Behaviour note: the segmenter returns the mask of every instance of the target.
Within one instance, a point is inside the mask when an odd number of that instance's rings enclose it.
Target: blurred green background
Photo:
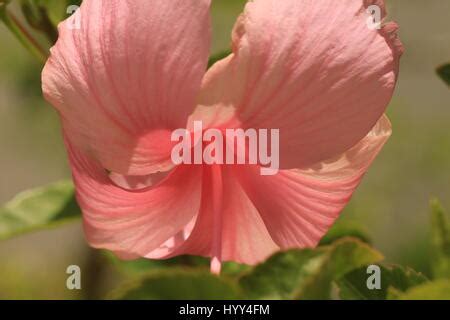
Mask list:
[[[375,247],[385,254],[388,261],[406,265],[428,274],[429,242],[429,199],[433,196],[439,197],[446,208],[450,208],[450,89],[435,75],[435,67],[450,60],[450,0],[387,0],[390,19],[398,22],[401,28],[400,36],[407,50],[402,59],[399,83],[388,113],[393,124],[393,135],[339,220],[363,225],[373,239]],[[6,202],[20,191],[70,177],[56,113],[42,100],[40,86],[40,66],[21,46],[4,26],[0,24],[0,203]],[[114,269],[98,272],[99,262],[95,253],[86,246],[80,223],[73,223],[60,229],[35,233],[0,243],[0,298],[72,298],[80,294],[66,289],[66,266],[74,264],[82,266],[92,279],[88,293],[83,295],[94,297],[105,288],[120,280]],[[212,53],[229,48],[231,29],[244,4],[245,0],[215,0],[213,6],[214,39]]]

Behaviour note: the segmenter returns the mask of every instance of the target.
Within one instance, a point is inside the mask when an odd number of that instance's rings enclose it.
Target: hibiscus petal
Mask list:
[[[198,214],[200,206],[202,173],[200,166],[178,166],[166,177],[155,185],[139,190],[125,190],[122,185],[116,185],[99,163],[79,152],[67,142],[74,181],[76,187],[77,199],[83,213],[83,219],[86,236],[88,241],[93,247],[109,249],[116,252],[119,256],[128,257],[144,256],[148,253],[160,247],[163,243],[177,234]]]
[[[269,256],[279,249],[272,239],[260,215],[241,186],[236,175],[239,173],[229,167],[227,172],[225,170],[224,177],[225,193],[224,200],[226,204],[223,214],[222,239],[222,256],[224,261],[235,261],[248,264],[256,264],[261,262]]]
[[[383,116],[369,134],[355,146],[343,154],[327,161],[319,163],[307,170],[303,169],[284,170],[274,176],[261,176],[259,166],[224,166],[222,177],[223,206],[220,226],[221,240],[221,260],[226,261],[235,261],[248,264],[255,264],[261,262],[278,249],[315,246],[333,223],[350,198],[368,168],[391,134],[391,126],[387,117]],[[194,217],[180,232],[157,249],[147,254],[146,258],[161,259],[187,254],[213,257],[214,234],[217,230],[217,225],[214,220],[212,202],[214,190],[217,186],[211,173],[210,167],[204,167],[202,187],[202,203],[198,216]]]
[[[236,171],[230,166],[224,166],[222,170],[223,184],[222,188],[223,192],[221,222],[218,226],[214,219],[212,198],[213,188],[217,187],[211,172],[211,167],[206,167],[203,176],[203,189],[201,210],[196,220],[192,222],[184,232],[184,237],[178,235],[179,242],[175,245],[176,239],[171,240],[172,247],[166,246],[147,255],[150,258],[167,258],[179,255],[188,254],[214,257],[214,234],[218,231],[221,235],[220,252],[220,261],[232,261],[249,264],[255,264],[260,262],[280,248],[273,242],[261,217],[240,185],[236,176]],[[222,228],[217,231],[217,227]]]
[[[209,12],[210,0],[132,0],[85,0],[77,12],[59,26],[59,40],[51,51],[51,56],[44,68],[42,78],[44,95],[48,101],[56,107],[61,116],[65,133],[76,147],[92,154],[105,168],[118,174],[143,175],[166,169],[171,166],[170,155],[171,148],[170,135],[172,130],[186,126],[187,118],[192,112],[208,60],[210,41],[210,23]],[[77,18],[80,22],[80,29],[74,28]]]
[[[356,189],[368,168],[391,134],[391,127],[388,118],[383,116],[369,134],[355,146],[339,157],[320,163],[308,170],[295,169],[282,171],[274,176],[261,176],[258,167],[239,167],[241,184],[261,216],[272,238],[278,246],[284,249],[299,247],[314,247],[334,222]]]
[[[200,104],[217,110],[234,108],[236,125],[246,128],[269,128],[280,129],[280,164],[282,169],[304,168],[344,152],[361,140],[367,134],[384,112],[392,96],[396,82],[400,56],[403,49],[396,34],[397,26],[393,23],[386,24],[380,31],[368,27],[369,15],[366,10],[369,5],[378,4],[385,16],[384,2],[379,0],[282,0],[256,0],[248,3],[244,13],[238,20],[233,33],[233,54],[213,66],[207,73],[203,83]],[[229,126],[231,112],[227,111],[223,117]]]

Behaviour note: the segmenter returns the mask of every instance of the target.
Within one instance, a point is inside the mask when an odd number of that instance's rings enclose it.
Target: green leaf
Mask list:
[[[238,287],[233,281],[224,277],[218,277],[205,270],[197,270],[167,269],[153,272],[130,282],[124,285],[111,294],[110,298],[116,299],[133,300],[165,299],[172,300],[206,300],[229,299],[237,299],[241,297]]]
[[[265,262],[257,266],[252,270],[240,278],[239,282],[247,297],[251,299],[292,299],[294,291],[300,286],[302,286],[306,280],[313,275],[320,266],[327,255],[327,251],[323,249],[304,249],[302,250],[291,250],[277,253],[271,257]]]
[[[354,269],[381,260],[382,255],[360,240],[347,238],[339,240],[331,246],[321,247],[316,249],[292,250],[275,254],[264,263],[257,266],[252,270],[240,278],[239,282],[247,296],[254,299],[330,299],[332,283]]]
[[[368,275],[366,266],[351,272],[338,281],[339,291],[340,298],[346,300],[384,300],[388,298],[390,292],[403,292],[413,287],[424,283],[428,281],[424,275],[415,271],[412,269],[394,265],[384,266],[380,264],[381,276],[381,289],[368,289],[367,284]]]
[[[76,202],[74,195],[74,188],[71,182],[65,181],[56,183],[21,193],[5,205],[0,208],[0,239],[5,239],[26,232],[42,228],[51,227],[70,220],[80,217],[80,210]]]
[[[431,230],[432,228],[431,237],[432,246],[431,251],[431,264],[434,278],[450,278],[450,225],[447,216],[438,200],[431,200]]]
[[[327,258],[314,275],[303,286],[298,289],[295,295],[297,299],[330,299],[332,286],[333,281],[337,281],[350,272],[365,265],[372,264],[383,260],[383,255],[373,248],[358,239],[343,239],[338,241],[332,246]]]
[[[437,69],[437,71],[438,75],[442,78],[447,85],[450,86],[450,64],[445,64]]]
[[[324,237],[320,240],[320,245],[327,245],[331,244],[336,241],[343,238],[348,237],[356,238],[368,244],[371,244],[371,240],[367,233],[367,231],[364,227],[360,225],[355,223],[345,222],[338,221],[338,222],[334,224]]]
[[[395,297],[401,300],[450,300],[450,280],[448,279],[435,280],[437,281],[429,282],[424,284],[413,288],[404,293]]]

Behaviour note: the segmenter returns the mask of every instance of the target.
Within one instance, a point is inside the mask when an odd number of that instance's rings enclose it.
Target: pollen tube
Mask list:
[[[210,165],[211,172],[212,186],[212,205],[213,225],[213,229],[211,251],[211,260],[210,269],[212,273],[216,274],[220,274],[221,270],[222,256],[222,224],[223,196],[223,191],[222,168],[220,165]]]

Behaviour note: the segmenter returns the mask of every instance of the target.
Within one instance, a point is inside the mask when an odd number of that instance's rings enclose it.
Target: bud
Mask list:
[[[29,25],[36,30],[44,33],[52,44],[56,42],[58,34],[56,28],[50,20],[46,7],[35,3],[36,2],[25,0],[21,0],[21,6],[22,12]]]

